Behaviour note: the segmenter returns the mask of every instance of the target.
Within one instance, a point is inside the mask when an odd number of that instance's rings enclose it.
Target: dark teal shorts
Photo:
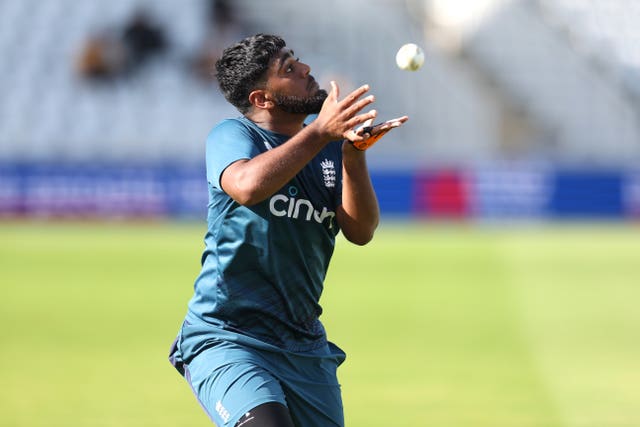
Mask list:
[[[345,353],[332,343],[312,352],[302,353],[291,353],[260,342],[247,337],[234,335],[231,340],[218,339],[207,341],[206,345],[193,357],[183,362],[180,353],[180,335],[172,353],[172,362],[181,361],[178,368],[187,380],[202,406],[218,427],[233,427],[241,417],[255,407],[268,402],[279,402],[287,407],[297,427],[344,427],[344,419],[341,392],[336,373],[338,366],[344,361]]]

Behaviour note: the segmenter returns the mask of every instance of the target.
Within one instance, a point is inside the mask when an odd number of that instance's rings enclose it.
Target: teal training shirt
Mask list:
[[[230,332],[253,338],[287,351],[300,352],[312,351],[326,345],[326,335],[319,318],[322,311],[319,303],[324,281],[339,230],[335,215],[337,207],[341,204],[342,154],[340,141],[330,143],[286,185],[267,199],[253,206],[241,206],[220,189],[220,176],[231,163],[241,159],[249,159],[285,143],[289,137],[263,129],[244,117],[223,121],[211,131],[206,143],[206,165],[209,194],[208,223],[201,271],[195,282],[194,295],[189,304],[187,322],[203,325],[203,339],[215,339],[218,330],[220,337],[228,337]]]

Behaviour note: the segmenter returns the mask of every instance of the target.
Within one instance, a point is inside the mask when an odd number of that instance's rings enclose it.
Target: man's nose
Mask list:
[[[311,69],[309,65],[305,63],[301,63],[303,71],[303,75],[306,76],[310,74]]]

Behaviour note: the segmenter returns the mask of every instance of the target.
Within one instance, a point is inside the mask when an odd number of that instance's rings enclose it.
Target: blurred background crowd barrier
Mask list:
[[[530,167],[513,169],[487,169],[400,171],[372,170],[372,179],[377,191],[382,213],[388,218],[491,219],[640,219],[640,175],[615,171],[569,170],[543,169]],[[128,166],[123,164],[108,165],[50,164],[13,164],[0,167],[0,217],[68,218],[75,219],[98,217],[114,218],[165,217],[187,219],[202,219],[206,217],[207,193],[203,168],[173,164]]]
[[[84,3],[71,0],[3,0],[0,9],[0,217],[204,217],[207,195],[203,161],[205,136],[220,119],[239,115],[218,93],[212,67],[224,46],[246,35],[264,31],[282,35],[325,88],[331,78],[339,83],[343,94],[365,82],[371,84],[381,119],[409,114],[410,122],[369,151],[369,160],[384,215],[429,218],[640,218],[640,43],[640,3],[634,0],[327,0],[323,1],[177,0],[98,0]],[[428,57],[424,68],[414,73],[399,71],[393,62],[397,48],[410,40],[423,46]]]

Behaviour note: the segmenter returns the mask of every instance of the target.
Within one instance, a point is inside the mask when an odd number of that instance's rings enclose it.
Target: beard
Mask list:
[[[328,94],[325,90],[319,89],[314,95],[306,97],[291,96],[276,94],[274,96],[274,102],[279,108],[288,113],[297,114],[315,114],[319,113],[326,98],[327,98]]]

